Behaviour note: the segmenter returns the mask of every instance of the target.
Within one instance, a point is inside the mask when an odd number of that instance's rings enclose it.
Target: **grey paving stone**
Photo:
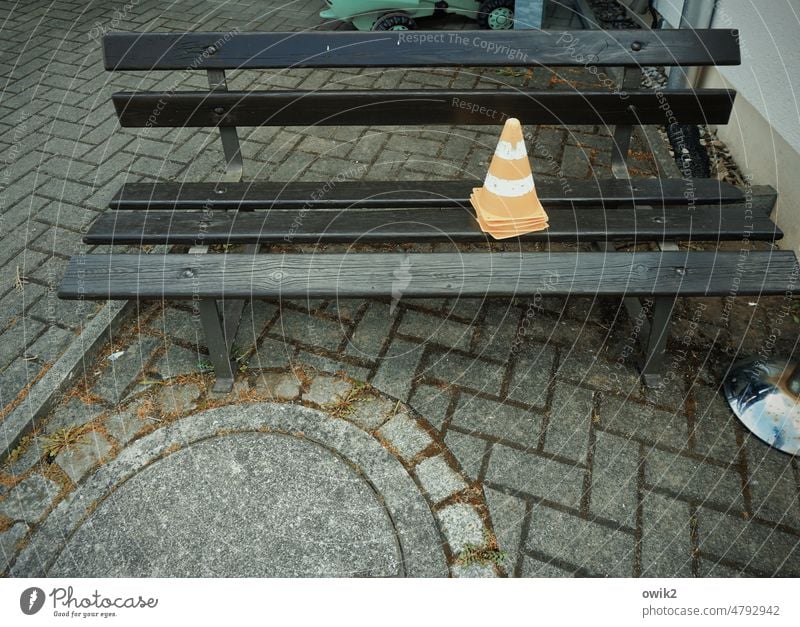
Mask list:
[[[649,485],[667,489],[683,499],[691,499],[741,511],[743,507],[741,484],[738,474],[734,471],[721,468],[672,453],[652,449],[646,452],[645,460],[646,480]]]
[[[98,432],[92,431],[83,436],[80,441],[59,453],[54,460],[73,482],[77,483],[89,469],[93,467],[106,455],[110,452],[111,446],[107,439]]]
[[[57,327],[49,327],[40,337],[29,346],[25,352],[27,356],[32,356],[44,362],[50,362],[56,359],[61,353],[70,341],[74,339],[75,335],[71,332]]]
[[[281,341],[266,337],[259,342],[256,350],[250,358],[247,365],[251,368],[283,368],[288,366],[291,358],[295,351],[294,345]]]
[[[387,576],[401,574],[401,560],[390,518],[368,483],[342,459],[308,440],[279,435],[250,433],[211,439],[169,455],[120,486],[75,533],[50,571],[53,576],[107,575],[112,576]],[[197,467],[211,469],[198,482]],[[208,550],[222,542],[226,550]],[[135,525],[129,518],[132,511],[137,512]]]
[[[45,442],[43,437],[39,436],[34,436],[24,447],[19,455],[11,461],[8,459],[3,460],[4,471],[12,475],[17,476],[23,475],[30,469],[41,461],[45,454]],[[0,491],[1,496],[3,491]]]
[[[92,388],[92,392],[112,404],[116,404],[123,398],[126,391],[136,379],[151,357],[154,350],[159,346],[160,342],[157,338],[146,336],[140,336],[125,348],[124,354],[113,361],[105,360],[103,369]]]
[[[415,472],[422,486],[435,504],[468,487],[462,476],[453,470],[442,455],[423,459],[415,468]]]
[[[8,567],[15,556],[17,543],[29,532],[29,526],[22,522],[19,522],[12,525],[10,529],[0,533],[0,573],[3,573]]]
[[[183,375],[197,373],[201,372],[204,363],[208,361],[208,356],[173,344],[166,351],[161,357],[156,360],[151,369],[158,373],[162,378],[167,379]]]
[[[21,482],[10,491],[0,503],[0,514],[9,518],[13,521],[23,521],[31,523],[36,522],[51,506],[54,499],[59,493],[59,488],[57,484],[44,476],[37,474],[32,474]]]
[[[526,346],[524,354],[520,353],[513,368],[508,390],[508,397],[517,401],[543,408],[547,401],[548,388],[552,379],[553,364],[555,359],[555,351],[550,347],[539,344]]]
[[[561,356],[556,376],[574,381],[580,385],[593,387],[605,391],[626,396],[639,393],[641,387],[639,374],[632,365],[626,365],[619,366],[601,359],[590,353],[575,350]]]
[[[360,381],[366,381],[370,373],[370,369],[347,362],[338,360],[301,350],[299,350],[295,356],[291,359],[291,363],[305,364],[321,372],[336,373],[340,373]]]
[[[571,145],[564,146],[564,152],[562,164],[562,170],[565,177],[572,178],[585,178],[589,175],[591,166],[589,159],[589,155],[588,151]]]
[[[587,571],[590,575],[613,577],[633,577],[634,537],[618,530],[614,530],[541,505],[534,505],[526,545],[528,550],[552,556],[556,556]]]
[[[448,317],[453,317],[463,319],[468,324],[476,325],[484,308],[490,309],[492,301],[484,298],[461,297],[457,297],[452,299],[448,299],[443,308],[444,314]],[[451,244],[444,244],[442,252],[454,252],[459,249]]]
[[[205,339],[199,317],[199,312],[189,312],[165,306],[155,317],[151,323],[151,327],[171,340],[181,341],[193,347],[206,347]]]
[[[448,347],[454,347],[463,350],[469,349],[474,331],[474,327],[451,319],[446,319],[414,310],[406,310],[397,329],[398,333],[411,336],[421,342],[432,342]]]
[[[507,361],[515,345],[520,317],[520,310],[507,302],[489,302],[486,306],[486,314],[483,322],[476,331],[475,346],[474,350],[480,356],[496,359],[503,362]]]
[[[307,392],[303,394],[303,400],[320,405],[337,402],[345,399],[352,388],[352,384],[345,380],[337,378],[324,376],[317,376],[312,381]]]
[[[484,487],[484,493],[492,521],[492,525],[500,550],[506,554],[504,566],[509,571],[513,569],[518,560],[526,511],[526,504],[523,500],[488,487]]]
[[[301,381],[292,373],[261,373],[256,380],[255,387],[257,391],[264,393],[273,398],[291,400],[299,397],[301,388]]]
[[[574,573],[570,571],[562,569],[549,562],[544,562],[525,556],[522,562],[521,575],[524,577],[539,577],[562,578],[573,577]]]
[[[484,459],[488,458],[490,443],[485,440],[458,432],[453,430],[448,430],[445,439],[445,444],[457,459],[465,474],[469,479],[474,481],[478,479]]]
[[[558,385],[555,390],[545,440],[545,450],[554,454],[581,462],[585,461],[588,450],[588,441],[593,412],[593,392],[569,385]]]
[[[165,414],[181,414],[195,408],[197,399],[201,396],[201,389],[196,384],[191,383],[168,385],[160,387],[156,398]]]
[[[730,578],[747,577],[748,575],[745,571],[727,566],[717,561],[713,560],[701,559],[699,563],[698,575],[701,577]]]
[[[450,389],[442,389],[437,387],[425,385],[419,385],[408,403],[436,429],[441,430],[446,419],[448,409],[452,399],[453,391]]]
[[[462,394],[454,411],[451,424],[463,430],[511,441],[527,447],[534,447],[538,442],[542,421],[542,417],[530,411],[478,397]]]
[[[316,317],[289,309],[282,309],[280,317],[271,327],[271,333],[280,337],[285,340],[291,340],[302,344],[321,347],[327,350],[336,351],[345,338],[346,328],[341,322]]]
[[[114,440],[123,446],[129,443],[142,428],[147,425],[148,420],[139,417],[137,410],[140,408],[136,405],[133,406],[122,412],[114,413],[107,417],[104,422],[105,428]]]
[[[621,523],[633,528],[636,524],[637,490],[639,467],[639,448],[636,442],[598,431],[596,436],[591,486],[590,509],[592,513]]]
[[[22,355],[28,345],[32,344],[45,328],[45,325],[37,321],[29,319],[23,319],[21,322],[16,324],[6,331],[0,337],[0,369],[4,369],[16,359]]]
[[[688,505],[680,501],[649,492],[644,496],[642,506],[643,515],[641,555],[641,575],[647,577],[690,577],[692,573],[693,549],[691,542],[690,513]]]
[[[493,448],[486,474],[485,480],[577,509],[580,506],[585,470],[530,453],[497,444]]]
[[[599,411],[600,423],[604,429],[612,430],[625,437],[638,439],[647,443],[664,445],[679,449],[685,449],[688,445],[688,430],[686,417],[679,413],[666,412],[634,401],[614,396],[605,396]]]
[[[0,371],[0,407],[3,407],[12,402],[29,383],[34,380],[42,370],[42,365],[20,357],[12,362],[5,370]]]
[[[499,395],[505,372],[505,367],[496,365],[483,360],[451,352],[446,353],[432,352],[428,359],[424,373],[427,377],[490,394]]]
[[[22,293],[16,290],[10,292],[0,298],[0,329],[7,329],[10,325],[28,312],[29,313],[33,305],[44,296],[48,289],[45,286],[34,283],[29,283],[24,286]]]
[[[485,526],[476,509],[470,505],[463,503],[456,503],[439,510],[437,514],[443,532],[451,549],[455,555],[459,555],[462,551],[470,546],[479,547],[485,545]]]
[[[491,578],[498,577],[493,567],[491,564],[477,563],[467,565],[461,564],[455,564],[452,568],[453,576],[459,578]]]
[[[410,394],[414,376],[417,370],[419,362],[422,357],[425,347],[420,344],[415,344],[396,338],[392,342],[385,356],[381,359],[379,367],[371,380],[372,384],[381,391],[402,401],[407,401]]]
[[[397,403],[388,398],[370,396],[364,399],[359,400],[353,403],[352,408],[352,412],[347,416],[347,420],[354,423],[364,430],[371,432],[377,429],[391,417],[397,407]]]
[[[399,454],[403,459],[407,461],[413,458],[434,442],[429,434],[422,429],[416,421],[404,414],[397,414],[382,426],[378,432]]]
[[[800,530],[800,490],[795,480],[791,458],[770,448],[752,436],[747,436],[745,442],[747,454],[749,478],[748,483],[753,513],[757,516],[795,528]]]
[[[268,321],[271,320],[277,310],[277,304],[265,301],[249,301],[246,305],[243,311],[239,326],[233,344],[239,352],[243,352],[256,345],[256,344]]]
[[[103,412],[104,408],[100,406],[91,404],[87,404],[78,399],[73,397],[58,406],[46,420],[43,429],[44,433],[51,434],[62,429],[73,427],[77,427],[93,420]]]
[[[362,299],[337,299],[327,304],[326,311],[340,319],[348,322],[353,320],[357,313],[366,302]]]
[[[55,289],[46,291],[42,297],[29,310],[29,316],[50,325],[58,324],[78,331],[97,313],[102,304],[94,301],[66,301],[58,299]]]
[[[693,438],[697,452],[727,462],[735,460],[739,452],[739,448],[736,439],[736,431],[738,427],[738,421],[722,396],[717,390],[703,386],[697,385],[692,388],[695,400]]]
[[[715,559],[724,558],[754,569],[770,576],[790,576],[797,577],[800,573],[800,538],[762,524],[701,507],[697,514],[699,547],[705,556]]]
[[[685,366],[685,360],[676,356],[674,361],[667,365],[667,373],[660,385],[652,387],[640,387],[642,400],[648,403],[665,407],[669,411],[676,414],[684,412],[687,405],[686,383],[681,373]]]

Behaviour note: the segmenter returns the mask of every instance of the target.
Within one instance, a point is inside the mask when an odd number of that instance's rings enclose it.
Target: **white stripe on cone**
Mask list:
[[[503,197],[521,197],[533,191],[535,187],[532,174],[524,178],[508,180],[499,178],[487,172],[487,175],[484,184],[484,189],[496,195]]]
[[[527,154],[526,147],[523,139],[515,144],[507,141],[501,140],[498,143],[495,153],[497,157],[508,160],[514,160],[526,158]]]

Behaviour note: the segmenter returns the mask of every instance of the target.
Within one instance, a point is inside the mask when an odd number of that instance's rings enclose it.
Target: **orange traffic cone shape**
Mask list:
[[[476,216],[481,229],[497,239],[505,239],[548,228],[548,218],[537,196],[520,123],[516,118],[510,118],[506,122],[488,171],[483,188],[474,188],[470,200],[476,211]]]

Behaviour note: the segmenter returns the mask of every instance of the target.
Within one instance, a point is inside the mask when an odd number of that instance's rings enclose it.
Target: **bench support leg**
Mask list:
[[[631,125],[621,125],[616,125],[613,136],[612,159],[611,167],[613,176],[618,179],[630,179],[630,174],[627,163],[628,153],[630,148],[633,129]],[[621,91],[638,89],[640,85],[642,73],[639,68],[625,68],[621,83]]]
[[[226,164],[226,179],[234,182],[243,180],[243,162],[238,135],[236,127],[220,126],[219,128]],[[227,83],[224,69],[211,69],[207,71],[210,90],[217,91],[227,91]]]
[[[201,321],[203,326],[208,346],[210,359],[215,369],[216,379],[213,389],[214,392],[228,392],[233,388],[234,378],[234,370],[230,357],[230,346],[227,339],[223,320],[218,307],[217,301],[213,299],[201,299],[198,304]]]
[[[669,323],[676,299],[672,296],[658,296],[653,299],[652,310],[652,319],[649,325],[649,332],[643,337],[644,361],[642,372],[644,382],[647,387],[657,387],[661,385],[665,374],[666,362],[666,344],[669,333]]]

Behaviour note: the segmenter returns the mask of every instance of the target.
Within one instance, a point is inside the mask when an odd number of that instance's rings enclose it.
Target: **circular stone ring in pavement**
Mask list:
[[[15,563],[12,573],[25,576],[86,577],[136,577],[447,576],[449,572],[440,534],[426,500],[400,462],[373,438],[348,422],[299,405],[262,403],[221,407],[189,416],[139,439],[89,477],[52,512]]]

